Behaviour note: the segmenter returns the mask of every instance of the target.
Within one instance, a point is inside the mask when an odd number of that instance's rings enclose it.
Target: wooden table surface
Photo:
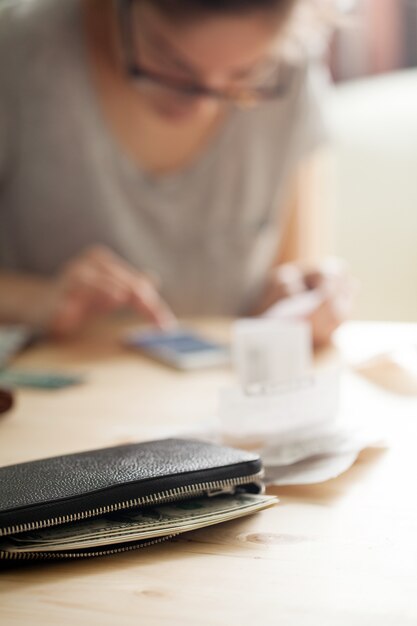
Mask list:
[[[246,519],[191,533],[171,542],[139,551],[79,562],[44,563],[6,568],[0,572],[0,625],[79,626],[141,624],[145,626],[168,624],[187,626],[219,624],[227,626],[261,624],[290,626],[357,625],[400,626],[417,625],[417,503],[414,482],[417,472],[417,389],[395,388],[399,374],[383,362],[367,377],[350,372],[345,375],[342,398],[343,412],[364,420],[372,419],[388,437],[389,447],[385,450],[367,449],[346,474],[320,485],[269,489],[281,499],[278,506]],[[118,347],[119,326],[103,326],[87,333],[82,339],[66,344],[37,346],[18,359],[19,367],[56,369],[87,374],[87,384],[60,392],[19,391],[16,410],[0,418],[0,465],[145,439],[154,428],[187,426],[214,414],[218,389],[234,379],[228,368],[184,375],[157,365]],[[351,353],[380,342],[382,350],[386,347],[387,332],[417,343],[417,327],[400,328],[396,325],[350,324],[343,333],[343,343]],[[219,322],[204,325],[214,336],[227,336],[228,324]]]

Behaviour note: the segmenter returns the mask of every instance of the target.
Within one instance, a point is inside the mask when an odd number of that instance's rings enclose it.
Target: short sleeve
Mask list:
[[[5,107],[3,104],[1,96],[0,97],[0,186],[3,181],[5,174],[7,165],[8,155],[8,147],[9,143],[8,138],[8,134],[7,119]]]
[[[326,113],[326,103],[330,88],[330,80],[326,69],[317,62],[312,62],[304,67],[300,75],[295,101],[295,153],[296,161],[301,161],[329,141],[330,133]]]

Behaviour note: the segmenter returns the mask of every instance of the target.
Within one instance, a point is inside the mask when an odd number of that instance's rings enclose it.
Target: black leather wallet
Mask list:
[[[56,457],[0,468],[0,559],[40,559],[96,556],[125,551],[155,543],[189,530],[248,514],[275,503],[277,499],[262,496],[262,465],[259,457],[255,454],[193,440],[168,439],[115,447]]]

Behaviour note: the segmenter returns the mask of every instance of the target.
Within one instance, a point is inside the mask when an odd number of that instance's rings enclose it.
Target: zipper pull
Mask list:
[[[206,495],[209,497],[215,497],[221,495],[232,495],[235,493],[236,489],[233,485],[229,487],[206,490]]]

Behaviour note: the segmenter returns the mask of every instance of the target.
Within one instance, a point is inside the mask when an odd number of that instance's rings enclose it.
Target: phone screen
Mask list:
[[[138,347],[149,348],[167,348],[181,354],[186,354],[198,352],[202,350],[218,350],[219,346],[185,331],[179,331],[181,332],[158,334],[150,334],[147,336],[138,337],[134,342]]]
[[[152,331],[131,333],[126,340],[128,345],[175,367],[182,369],[193,369],[215,365],[219,365],[228,361],[229,353],[226,346],[204,338],[193,332],[185,329],[171,331]]]

